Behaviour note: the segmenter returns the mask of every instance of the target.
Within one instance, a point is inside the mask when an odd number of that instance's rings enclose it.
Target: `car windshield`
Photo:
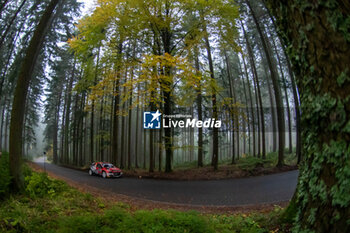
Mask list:
[[[110,164],[106,164],[105,163],[104,168],[114,168],[114,165]]]

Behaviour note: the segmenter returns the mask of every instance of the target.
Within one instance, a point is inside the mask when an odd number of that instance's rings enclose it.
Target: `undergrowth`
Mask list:
[[[122,203],[108,203],[104,200],[96,198],[89,194],[83,193],[75,189],[68,186],[65,182],[53,179],[49,177],[44,173],[30,172],[26,171],[26,190],[21,194],[13,195],[0,202],[0,232],[73,232],[169,232],[268,232],[283,229],[279,227],[280,223],[279,218],[284,210],[278,207],[266,214],[259,213],[227,215],[223,214],[216,215],[210,214],[203,214],[193,211],[184,212],[172,210],[140,210],[132,211],[129,205]]]

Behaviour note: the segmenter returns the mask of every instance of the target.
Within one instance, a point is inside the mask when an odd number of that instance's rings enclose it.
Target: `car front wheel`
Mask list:
[[[89,175],[92,176],[93,174],[92,170],[90,168],[89,173]]]
[[[107,176],[106,172],[103,172],[102,175],[103,178],[106,178]]]

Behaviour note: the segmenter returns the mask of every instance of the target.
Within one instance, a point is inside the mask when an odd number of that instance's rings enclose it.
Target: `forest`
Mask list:
[[[37,72],[43,72],[44,80],[39,73],[34,75],[30,85],[24,119],[23,155],[29,155],[30,148],[34,147],[36,142],[35,129],[40,120],[40,111],[44,110],[46,149],[52,156],[54,162],[79,166],[96,161],[111,161],[123,168],[147,167],[150,171],[155,169],[172,171],[172,163],[197,162],[199,166],[210,163],[215,167],[223,160],[231,159],[232,163],[243,155],[265,158],[268,152],[279,152],[278,166],[282,166],[285,151],[291,154],[299,146],[297,133],[299,114],[298,94],[289,62],[285,56],[285,50],[279,40],[268,40],[278,36],[267,10],[257,3],[240,6],[224,3],[220,6],[215,2],[194,6],[196,1],[181,6],[173,5],[148,6],[147,12],[135,12],[135,16],[125,13],[144,6],[126,6],[118,12],[109,12],[116,8],[118,3],[103,3],[89,16],[82,17],[76,28],[69,18],[70,14],[78,14],[79,7],[62,9],[62,19],[67,21],[58,24],[59,35],[47,35],[47,47]],[[202,121],[212,117],[224,121],[220,129],[164,129],[152,131],[143,129],[142,116],[144,111],[157,109],[166,114],[188,114]],[[8,151],[9,122],[12,92],[2,96],[2,147]],[[14,48],[7,58],[10,62],[19,56],[19,48]],[[3,90],[10,90],[11,82],[4,79]],[[10,63],[3,73],[9,75],[15,64]],[[153,17],[167,18],[167,25]],[[146,17],[134,19],[140,14]]]
[[[96,0],[87,12],[81,0],[0,0],[0,137],[0,167],[6,167],[6,172],[0,176],[0,194],[6,196],[22,192],[28,189],[27,168],[23,165],[45,153],[46,159],[53,164],[78,169],[87,169],[92,162],[101,161],[112,163],[123,170],[125,174],[137,173],[165,176],[181,169],[191,169],[194,173],[203,167],[214,174],[225,168],[245,169],[242,164],[254,161],[251,173],[269,164],[271,171],[299,170],[296,191],[280,215],[289,222],[285,227],[295,232],[345,232],[350,229],[350,184],[350,111],[349,107],[350,21],[350,6],[347,1],[337,0],[298,1],[242,0]],[[200,121],[214,121],[209,127],[176,127],[166,117],[175,115]],[[165,123],[158,129],[146,129],[145,113],[158,111]],[[214,126],[215,119],[220,121],[219,127]],[[0,231],[3,225],[0,217]]]

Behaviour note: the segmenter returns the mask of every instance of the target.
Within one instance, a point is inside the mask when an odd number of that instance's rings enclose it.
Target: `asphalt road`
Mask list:
[[[80,171],[45,163],[46,169],[62,177],[65,177],[82,184],[89,185],[103,190],[134,197],[157,201],[181,204],[201,205],[210,206],[234,206],[251,205],[273,203],[281,202],[290,200],[295,190],[297,182],[298,171],[292,171],[269,175],[255,177],[223,180],[199,181],[180,181],[164,180],[142,179],[124,177],[119,179],[106,179],[96,176],[89,176],[87,172]],[[43,166],[44,164],[37,161],[39,165]]]

